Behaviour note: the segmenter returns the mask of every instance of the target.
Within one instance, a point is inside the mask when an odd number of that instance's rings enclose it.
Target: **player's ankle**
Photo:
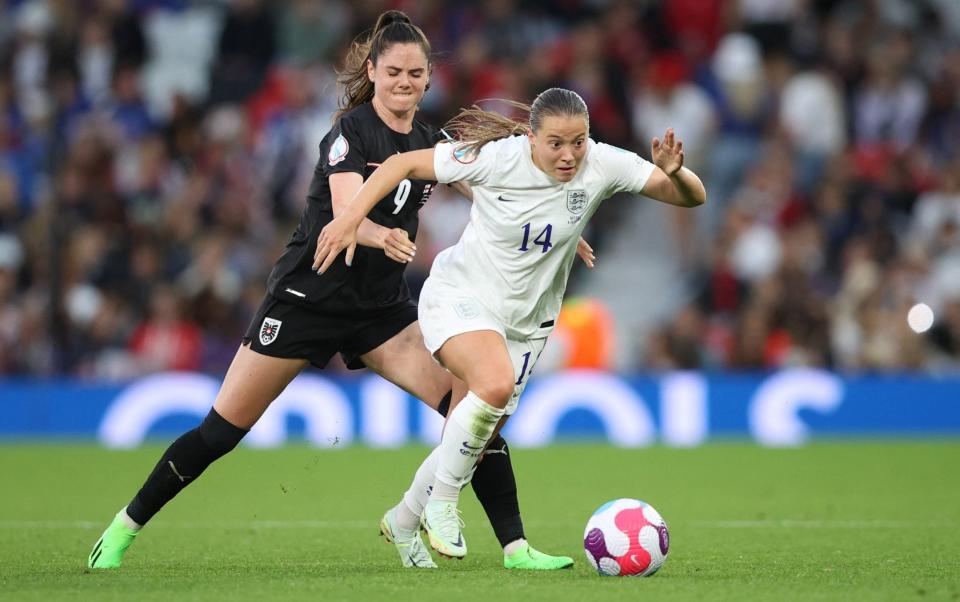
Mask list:
[[[443,481],[438,478],[435,482],[429,498],[430,501],[457,502],[459,498],[460,487],[456,485],[452,485]]]
[[[133,531],[137,531],[141,530],[143,526],[132,519],[127,513],[126,507],[124,507],[118,514],[124,526],[129,529]]]
[[[405,534],[410,533],[414,533],[418,530],[420,522],[420,516],[408,507],[403,500],[394,508],[394,518],[396,529]]]
[[[503,551],[505,556],[511,556],[526,545],[528,541],[523,538],[519,538],[515,540],[510,542],[503,547]]]

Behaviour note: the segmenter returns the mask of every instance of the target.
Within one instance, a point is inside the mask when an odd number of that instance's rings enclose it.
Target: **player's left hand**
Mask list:
[[[578,242],[577,249],[577,253],[578,255],[587,267],[592,269],[596,258],[592,249],[585,239],[581,237]]]
[[[684,157],[682,145],[682,141],[676,138],[673,128],[668,128],[662,141],[655,137],[652,141],[652,157],[654,164],[658,167],[668,176],[673,176],[683,167]]]
[[[346,250],[345,262],[347,266],[351,266],[357,242],[357,227],[342,216],[335,218],[322,229],[318,238],[317,247],[312,267],[319,274],[323,274],[332,264],[341,251]]]
[[[383,239],[383,250],[387,257],[399,263],[408,263],[412,261],[416,252],[416,246],[409,238],[408,232],[401,228],[392,228]]]

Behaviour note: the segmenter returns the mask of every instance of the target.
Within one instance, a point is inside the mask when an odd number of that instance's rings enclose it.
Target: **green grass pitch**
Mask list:
[[[528,538],[541,550],[575,557],[573,570],[541,574],[505,572],[497,542],[471,491],[462,496],[470,554],[464,561],[439,560],[440,571],[402,570],[392,548],[378,537],[377,524],[382,512],[398,499],[425,448],[382,451],[359,448],[325,451],[296,446],[270,451],[239,450],[220,461],[154,519],[129,551],[122,570],[90,572],[85,567],[86,556],[106,523],[136,490],[162,450],[157,445],[131,452],[113,452],[86,445],[0,445],[0,599],[5,600],[406,600],[429,601],[512,600],[556,602],[574,600],[960,600],[960,442],[864,442],[818,443],[801,449],[771,450],[744,443],[724,443],[686,450],[659,448],[627,450],[598,445],[567,445],[513,452]],[[664,568],[653,578],[601,578],[592,571],[581,550],[583,527],[594,508],[616,497],[638,497],[654,505],[669,522],[672,549]]]

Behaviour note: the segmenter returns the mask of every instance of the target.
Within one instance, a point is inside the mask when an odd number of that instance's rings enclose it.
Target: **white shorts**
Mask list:
[[[483,330],[491,330],[500,334],[504,340],[513,365],[515,385],[514,391],[505,409],[505,415],[512,415],[547,340],[550,330],[545,329],[534,337],[522,340],[512,339],[506,335],[504,326],[488,309],[475,298],[453,287],[439,282],[434,278],[428,278],[421,292],[418,307],[419,323],[427,349],[434,355],[448,339],[460,334]]]

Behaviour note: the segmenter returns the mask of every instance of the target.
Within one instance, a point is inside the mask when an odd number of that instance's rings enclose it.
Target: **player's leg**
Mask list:
[[[447,339],[437,352],[437,356],[452,373],[466,384],[469,393],[450,411],[438,451],[436,478],[422,520],[433,547],[443,555],[460,558],[466,555],[466,546],[461,533],[461,522],[457,505],[460,490],[467,482],[477,460],[491,438],[514,391],[514,371],[503,335],[493,330],[478,330],[455,335]]]
[[[517,379],[514,384],[514,391],[505,411],[506,415],[497,428],[474,473],[471,482],[486,511],[504,551],[504,567],[510,569],[539,570],[554,570],[573,566],[573,559],[565,556],[554,556],[542,553],[530,546],[526,539],[520,514],[515,478],[508,444],[500,435],[500,431],[507,417],[513,413],[546,343],[546,331],[540,337],[523,340],[507,339],[507,346]]]
[[[372,350],[361,355],[360,359],[366,367],[420,400],[433,409],[438,410],[440,404],[451,392],[454,386],[452,375],[434,359],[424,345],[423,338],[415,312],[410,316],[414,320],[393,336]],[[464,390],[459,397],[465,395]]]
[[[483,473],[484,465],[489,463],[493,466],[511,462],[509,448],[497,431],[494,439],[488,447],[472,481],[476,490],[479,481],[481,487],[508,490],[500,497],[504,504],[498,509],[502,517],[514,516],[514,521],[500,519],[507,529],[497,533],[504,550],[504,567],[510,569],[537,570],[553,570],[567,568],[573,566],[573,559],[565,556],[554,556],[542,553],[530,546],[524,535],[518,507],[510,504],[508,500],[516,500],[516,485],[504,479],[487,485],[481,481],[487,478]],[[543,330],[537,337],[524,340],[507,339],[507,345],[517,379],[514,384],[514,391],[505,411],[508,416],[513,414],[532,374],[547,341],[548,330]],[[514,474],[511,466],[510,475]]]
[[[348,366],[355,367],[359,362],[437,411],[441,405],[449,406],[453,377],[433,359],[424,346],[415,306],[409,304],[359,329],[351,338],[353,343],[345,356]],[[387,541],[394,544],[403,566],[415,568],[437,568],[420,536],[419,528],[422,505],[415,510],[402,501],[385,513],[380,522],[380,531]],[[434,465],[417,472],[417,478],[432,485]]]
[[[471,481],[472,486],[486,513],[504,552],[504,566],[508,569],[539,570],[551,570],[567,568],[573,565],[573,559],[565,556],[554,556],[540,552],[527,543],[520,512],[516,483],[508,443],[497,433],[484,452],[482,461],[478,464]]]
[[[197,479],[208,466],[234,448],[271,403],[306,365],[306,360],[270,357],[256,352],[245,346],[241,346],[231,364],[213,407],[199,426],[185,433],[167,448],[141,488],[127,506],[120,511],[95,545],[88,559],[90,568],[115,568],[120,566],[124,553],[143,526],[170,500],[184,488]]]

